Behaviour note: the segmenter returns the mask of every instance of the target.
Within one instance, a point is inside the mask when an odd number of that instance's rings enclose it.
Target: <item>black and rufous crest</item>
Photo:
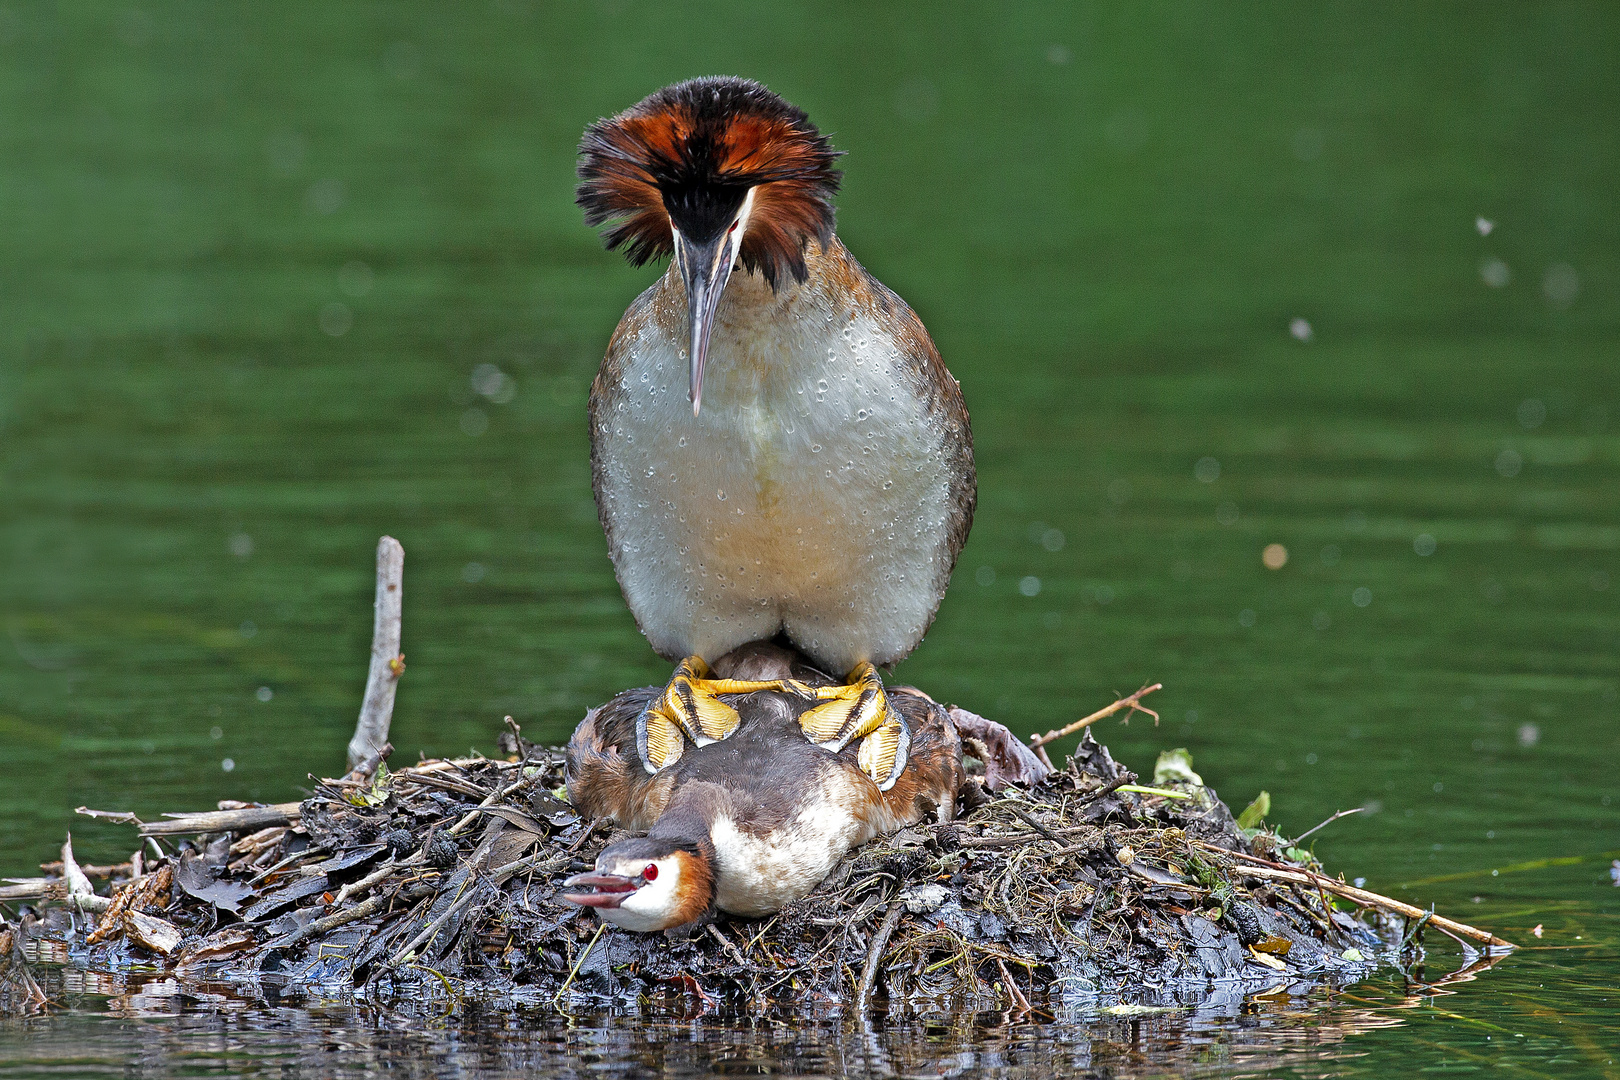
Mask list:
[[[590,226],[608,224],[603,241],[609,249],[623,248],[628,261],[637,266],[672,252],[671,222],[692,240],[709,240],[730,224],[751,188],[755,197],[739,254],[746,270],[760,272],[774,288],[784,270],[801,282],[806,276],[805,251],[812,240],[825,247],[834,232],[833,204],[841,174],[831,166],[838,155],[803,112],[756,82],[733,77],[700,78],[663,88],[624,112],[589,126],[581,142],[577,199]]]

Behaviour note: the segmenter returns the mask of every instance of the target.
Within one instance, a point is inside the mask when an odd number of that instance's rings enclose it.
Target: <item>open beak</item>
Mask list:
[[[700,411],[703,375],[714,320],[719,301],[735,262],[736,246],[732,241],[738,226],[734,224],[708,242],[696,242],[676,231],[674,244],[677,260],[687,292],[690,330],[690,374],[689,395],[695,417]]]
[[[592,891],[563,891],[562,898],[577,905],[598,908],[617,908],[640,887],[634,879],[621,875],[591,872],[575,875],[561,883],[564,890],[588,889]]]

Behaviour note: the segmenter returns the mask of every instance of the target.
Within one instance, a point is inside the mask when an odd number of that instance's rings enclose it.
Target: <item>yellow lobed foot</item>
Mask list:
[[[700,746],[727,738],[741,722],[738,712],[718,696],[772,690],[794,693],[818,702],[799,716],[800,727],[811,741],[837,753],[858,739],[857,764],[883,791],[891,788],[905,768],[910,744],[910,731],[899,713],[889,710],[883,685],[874,666],[866,661],[856,665],[844,686],[812,687],[794,680],[751,681],[709,678],[710,668],[700,657],[692,656],[680,662],[665,689],[649,703],[637,720],[638,748],[646,771],[652,774],[679,761],[688,742]]]
[[[799,717],[800,726],[810,740],[837,752],[858,739],[864,740],[857,752],[857,760],[863,770],[885,791],[892,786],[904,768],[910,741],[908,729],[899,714],[890,710],[880,677],[872,663],[863,661],[850,671],[845,685],[810,689],[798,683],[796,687],[821,701]]]
[[[909,755],[910,733],[905,722],[897,712],[891,712],[881,726],[863,739],[857,750],[857,765],[878,784],[879,790],[886,791],[892,787],[904,770]]]
[[[700,657],[692,656],[681,661],[664,690],[649,703],[637,720],[638,749],[647,772],[654,773],[680,759],[688,740],[700,746],[724,739],[734,731],[740,721],[737,711],[719,699],[719,695],[783,689],[781,681],[752,681],[709,678],[710,668]]]

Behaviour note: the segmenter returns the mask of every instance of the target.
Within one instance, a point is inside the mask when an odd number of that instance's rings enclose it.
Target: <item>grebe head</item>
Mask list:
[[[713,871],[708,858],[696,844],[662,838],[642,837],[619,841],[606,847],[598,857],[595,871],[574,876],[563,882],[563,898],[578,905],[595,908],[602,919],[630,931],[649,932],[683,925],[699,918],[708,908],[714,893]]]
[[[627,111],[589,126],[581,143],[577,197],[589,225],[609,224],[603,240],[610,249],[622,247],[633,266],[672,253],[686,288],[690,330],[690,398],[695,416],[701,404],[702,377],[715,311],[732,270],[739,261],[749,272],[759,272],[774,289],[786,272],[801,282],[807,277],[805,254],[812,239],[824,247],[833,235],[833,200],[841,174],[831,166],[838,155],[803,112],[756,82],[730,76],[692,80],[661,89]]]

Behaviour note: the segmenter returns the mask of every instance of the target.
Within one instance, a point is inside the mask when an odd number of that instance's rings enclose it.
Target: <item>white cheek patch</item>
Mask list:
[[[596,909],[602,919],[624,929],[636,932],[648,932],[665,928],[676,909],[678,901],[676,894],[680,876],[679,866],[672,860],[656,862],[659,871],[655,880],[642,886],[624,900],[619,907]]]
[[[730,237],[730,269],[728,275],[735,270],[740,258],[740,249],[746,233],[754,204],[755,188],[750,187],[735,220],[735,227]]]

